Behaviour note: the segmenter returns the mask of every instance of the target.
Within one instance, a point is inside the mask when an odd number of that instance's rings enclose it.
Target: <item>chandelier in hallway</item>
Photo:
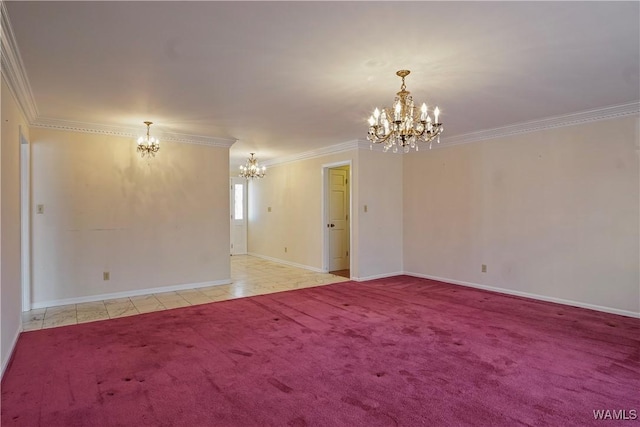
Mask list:
[[[146,136],[142,136],[138,138],[137,143],[137,150],[141,155],[144,159],[145,156],[154,157],[159,150],[159,139],[154,137],[150,137],[150,125],[153,124],[151,121],[145,121],[144,123],[147,127]]]
[[[246,165],[240,165],[240,172],[239,176],[243,178],[253,179],[254,178],[263,178],[266,173],[266,167],[264,166],[260,167],[256,158],[254,158],[254,153],[250,153],[251,157],[247,159]]]
[[[433,140],[437,138],[437,143],[441,142],[439,136],[443,131],[443,127],[439,120],[440,109],[436,106],[433,112],[433,120],[426,104],[423,103],[419,111],[415,108],[413,99],[410,92],[406,90],[405,77],[410,74],[410,70],[400,70],[395,74],[402,78],[401,88],[396,97],[392,108],[375,109],[369,120],[368,140],[372,144],[382,144],[385,152],[391,149],[395,154],[399,149],[407,153],[413,148],[417,151],[419,150],[418,143],[429,143],[431,149]]]

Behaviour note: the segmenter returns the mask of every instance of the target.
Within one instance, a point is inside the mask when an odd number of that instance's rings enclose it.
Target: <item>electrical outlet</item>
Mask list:
[[[110,280],[110,273],[108,272],[103,272],[103,280],[106,281]]]
[[[42,204],[38,204],[37,206],[36,213],[39,214],[43,214],[44,212],[44,205]]]
[[[481,267],[481,272],[486,273],[487,271],[487,266],[484,264],[482,264]]]
[[[287,247],[285,247],[284,250],[285,253],[287,253]]]
[[[364,205],[364,211],[365,213],[368,212],[368,206],[366,205]]]
[[[272,208],[270,207],[268,207],[267,211],[270,212],[272,211]]]

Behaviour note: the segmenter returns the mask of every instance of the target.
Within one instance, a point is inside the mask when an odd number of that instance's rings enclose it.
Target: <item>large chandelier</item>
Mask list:
[[[155,157],[155,155],[159,150],[159,139],[150,136],[150,125],[154,123],[148,121],[143,122],[147,127],[146,136],[142,136],[138,138],[137,143],[137,150],[143,158],[146,156],[151,156]]]
[[[397,93],[392,110],[386,107],[381,110],[376,108],[369,120],[368,140],[373,144],[383,144],[385,153],[391,148],[395,154],[400,149],[407,153],[413,148],[418,151],[418,142],[430,143],[428,148],[432,148],[432,141],[437,138],[437,143],[441,142],[439,136],[443,131],[443,127],[439,120],[440,109],[436,106],[433,112],[433,121],[425,102],[417,112],[410,92],[406,90],[405,77],[410,74],[410,70],[399,70],[396,74],[402,78],[401,90]]]
[[[258,178],[263,178],[266,173],[266,167],[264,166],[260,167],[258,163],[257,159],[253,158],[255,153],[250,153],[251,157],[247,160],[246,165],[240,167],[240,172],[239,176],[243,178],[251,178],[249,179]]]

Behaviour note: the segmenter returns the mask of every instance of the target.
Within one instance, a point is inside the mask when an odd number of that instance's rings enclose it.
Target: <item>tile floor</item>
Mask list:
[[[146,313],[237,298],[324,285],[348,280],[349,279],[328,273],[319,273],[269,261],[259,258],[245,255],[231,257],[231,270],[232,284],[122,298],[38,309],[23,313],[23,330],[28,331],[109,319]]]

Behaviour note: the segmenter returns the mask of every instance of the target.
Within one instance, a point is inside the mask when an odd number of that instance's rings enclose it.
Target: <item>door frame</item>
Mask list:
[[[322,221],[321,225],[322,229],[323,240],[322,257],[322,272],[329,272],[330,261],[329,229],[327,226],[329,219],[329,202],[330,192],[329,169],[345,166],[349,166],[348,180],[349,202],[348,211],[349,219],[347,223],[349,228],[349,268],[352,275],[353,269],[353,260],[355,255],[353,249],[353,181],[352,177],[353,173],[353,165],[351,160],[322,164],[322,195],[321,202],[322,216],[321,214]]]
[[[234,184],[243,183],[243,209],[244,217],[243,221],[244,229],[244,251],[239,253],[234,253],[234,228],[237,221],[234,216],[234,211],[230,209],[230,255],[246,255],[248,252],[248,192],[249,180],[245,178],[235,177],[230,177],[230,207],[234,207]]]
[[[31,310],[31,202],[30,198],[31,194],[31,180],[30,145],[29,141],[23,134],[22,126],[19,127],[20,187],[21,246],[21,279],[22,301],[22,311],[25,312]]]

